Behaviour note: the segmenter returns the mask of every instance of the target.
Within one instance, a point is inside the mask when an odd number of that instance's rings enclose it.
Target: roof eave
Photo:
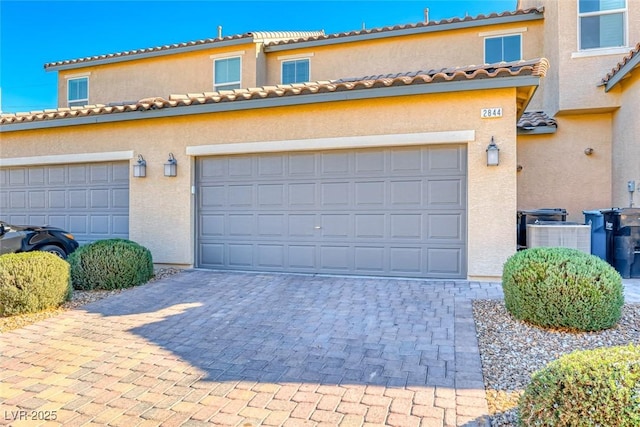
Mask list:
[[[0,125],[0,133],[17,131],[115,122],[158,118],[175,117],[210,113],[300,105],[330,102],[429,94],[506,88],[535,87],[539,85],[540,76],[532,75],[521,76],[499,77],[487,79],[466,80],[436,83],[418,84],[367,89],[281,97],[217,103],[167,108],[89,116],[8,124]]]
[[[443,31],[473,28],[490,25],[524,22],[545,19],[542,12],[524,14],[482,19],[425,26],[395,30],[383,31],[378,32],[331,38],[288,43],[279,45],[268,45],[264,47],[264,52],[274,52],[314,47],[354,42],[380,39],[392,37],[423,34]]]
[[[248,37],[229,40],[224,40],[208,43],[158,50],[127,55],[116,55],[98,59],[92,59],[84,61],[81,60],[76,62],[45,66],[45,71],[61,71],[88,67],[101,65],[145,59],[182,53],[192,52],[217,48],[241,45],[254,43],[253,39]]]
[[[634,68],[640,65],[640,53],[637,53],[612,76],[605,84],[605,92],[608,92],[630,73]]]
[[[518,127],[517,132],[518,135],[531,135],[550,134],[554,134],[557,130],[557,126],[538,126],[531,128],[522,128]]]

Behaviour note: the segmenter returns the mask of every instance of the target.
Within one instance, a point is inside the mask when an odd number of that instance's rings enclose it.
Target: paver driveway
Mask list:
[[[487,283],[321,277],[290,275],[225,273],[193,270],[125,292],[25,328],[0,335],[0,424],[21,425],[220,425],[421,425],[428,426],[483,425],[487,410],[470,299],[500,296],[499,285]],[[49,418],[48,424],[31,418]]]

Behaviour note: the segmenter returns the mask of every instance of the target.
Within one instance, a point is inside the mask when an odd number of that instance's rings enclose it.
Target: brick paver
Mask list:
[[[487,409],[471,307],[472,298],[496,298],[502,296],[499,284],[458,281],[434,281],[227,273],[190,270],[122,293],[29,326],[0,335],[0,425],[176,425],[193,426],[208,425],[402,425],[474,426],[485,425]],[[638,283],[626,284],[630,298],[640,298]],[[23,417],[32,415],[49,418],[34,422]]]

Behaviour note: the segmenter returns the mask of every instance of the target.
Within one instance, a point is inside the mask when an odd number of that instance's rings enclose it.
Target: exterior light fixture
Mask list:
[[[176,177],[177,175],[177,162],[172,153],[169,153],[169,158],[167,161],[164,165],[164,175],[170,177]]]
[[[499,164],[499,149],[497,146],[494,141],[494,137],[492,135],[491,142],[486,149],[487,157],[487,166],[498,166]]]
[[[138,155],[137,163],[133,165],[133,176],[136,177],[140,178],[142,177],[146,177],[146,162],[141,154]]]

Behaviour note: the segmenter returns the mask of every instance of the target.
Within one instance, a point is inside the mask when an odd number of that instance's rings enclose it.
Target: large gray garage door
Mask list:
[[[399,148],[203,157],[197,160],[198,211],[197,216],[197,263],[199,267],[230,270],[280,271],[291,272],[455,278],[466,278],[466,146],[447,146]]]
[[[0,168],[0,219],[12,224],[42,225],[47,224],[65,229],[72,233],[80,243],[106,238],[119,237],[128,238],[129,208],[129,169],[128,162],[78,164]]]

